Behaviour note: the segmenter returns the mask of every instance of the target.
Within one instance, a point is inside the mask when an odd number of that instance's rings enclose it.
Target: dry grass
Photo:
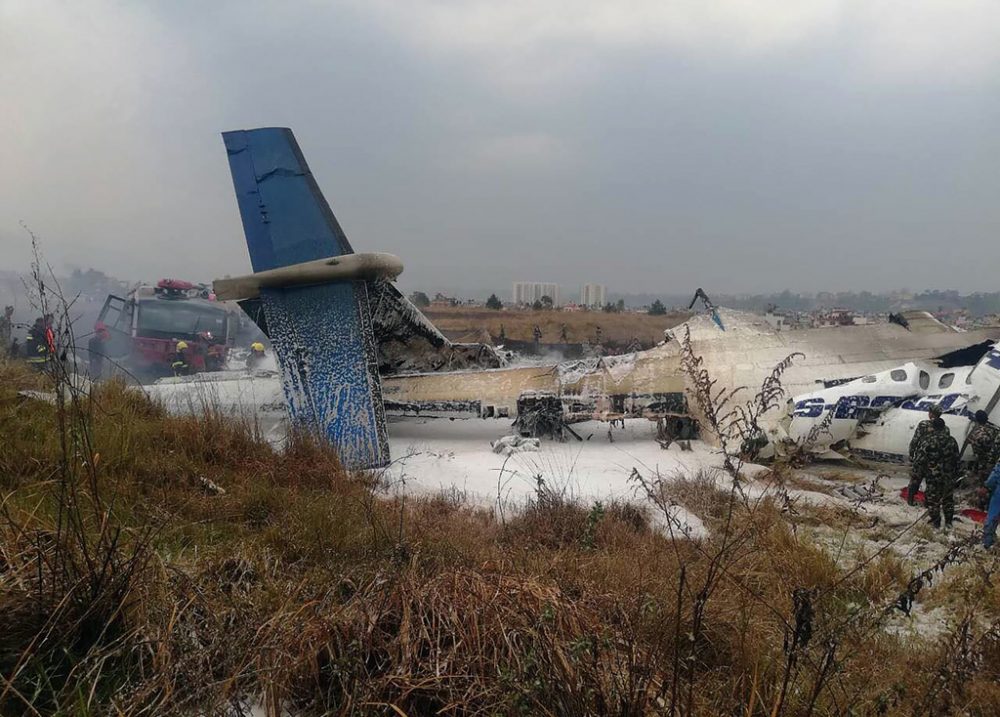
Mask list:
[[[895,714],[996,714],[998,641],[986,630],[1000,608],[989,562],[979,561],[943,584],[957,612],[976,609],[975,658],[957,642],[910,645],[881,631],[877,617],[910,580],[911,567],[882,556],[852,571],[837,566],[829,554],[791,529],[779,505],[770,500],[744,506],[703,476],[672,481],[669,496],[701,516],[712,536],[702,541],[670,540],[652,528],[650,508],[619,502],[581,506],[541,487],[533,502],[504,520],[452,493],[417,499],[389,497],[368,477],[345,473],[332,451],[299,436],[285,453],[275,452],[250,429],[213,416],[173,418],[115,383],[60,414],[52,404],[17,398],[16,387],[40,382],[18,366],[0,366],[0,677],[0,714],[220,714],[249,699],[260,700],[269,713],[414,715]],[[802,614],[792,597],[810,595],[809,638],[802,642]],[[88,455],[78,438],[85,424],[95,449]],[[200,476],[225,488],[224,495],[205,491]]]
[[[458,307],[450,309],[428,309],[424,312],[435,325],[454,340],[484,340],[487,333],[495,339],[499,335],[501,324],[508,339],[533,341],[533,328],[537,325],[542,331],[542,343],[561,343],[561,327],[565,323],[568,343],[594,342],[600,326],[602,341],[625,345],[635,338],[648,347],[662,340],[664,330],[678,325],[690,316],[685,313],[672,313],[660,316],[632,313],[615,314],[598,311],[577,312],[551,311],[534,311],[471,309]]]

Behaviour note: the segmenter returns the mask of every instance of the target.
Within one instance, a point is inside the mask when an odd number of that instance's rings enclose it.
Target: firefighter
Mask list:
[[[907,501],[910,506],[916,505],[915,498],[925,477],[918,468],[915,458],[917,449],[922,442],[922,438],[930,432],[932,428],[933,421],[942,415],[941,407],[934,403],[928,410],[928,419],[921,421],[918,425],[911,440],[909,447],[909,457],[911,464],[911,478],[908,489]]]
[[[110,332],[104,323],[100,321],[96,323],[94,333],[88,343],[89,372],[92,380],[96,380],[102,377],[104,369],[104,361],[107,351],[107,345],[111,338]]]
[[[940,528],[943,514],[945,529],[951,530],[954,512],[954,491],[958,466],[959,449],[957,443],[948,430],[942,418],[938,416],[932,421],[928,430],[922,435],[915,450],[914,465],[915,472],[927,479],[926,504],[931,523],[935,529]]]
[[[41,368],[48,364],[54,353],[54,341],[50,322],[47,317],[38,317],[29,330],[25,346],[26,361],[36,367]]]
[[[218,342],[210,331],[206,331],[198,334],[200,340],[204,343],[205,359],[205,371],[221,371],[224,367],[224,358],[225,348],[224,344]]]
[[[253,342],[250,347],[250,353],[246,360],[246,366],[249,370],[253,370],[259,367],[265,359],[265,346],[260,342]]]
[[[190,352],[189,347],[186,341],[181,340],[176,343],[174,359],[171,365],[173,372],[175,376],[186,376],[191,374],[191,368],[189,358]]]

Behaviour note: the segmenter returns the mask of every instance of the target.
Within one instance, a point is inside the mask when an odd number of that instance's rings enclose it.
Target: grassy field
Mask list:
[[[0,364],[0,715],[75,715],[237,714],[241,704],[253,700],[269,715],[890,715],[997,714],[1000,709],[1000,597],[993,560],[956,558],[918,598],[947,606],[955,618],[933,637],[901,637],[884,628],[900,597],[914,592],[914,567],[888,550],[834,556],[810,537],[815,526],[861,530],[870,520],[858,515],[790,507],[778,498],[747,503],[738,491],[696,475],[647,484],[661,506],[681,503],[701,517],[712,536],[695,542],[653,528],[665,522],[650,503],[575,504],[541,483],[533,501],[501,510],[470,504],[457,489],[422,498],[389,495],[374,476],[345,473],[331,450],[300,436],[279,454],[247,427],[212,416],[174,418],[116,383],[58,406],[18,394],[18,389],[48,390],[46,379],[17,366]]]
[[[542,331],[542,343],[561,343],[561,328],[565,324],[568,343],[595,342],[599,326],[603,341],[626,345],[635,337],[647,347],[663,340],[663,330],[673,327],[687,319],[689,315],[673,313],[661,316],[631,313],[620,314],[591,311],[586,312],[494,310],[456,307],[447,309],[427,309],[423,311],[437,327],[454,340],[483,340],[484,332],[495,338],[499,335],[501,324],[508,339],[533,341],[533,328],[537,325]]]

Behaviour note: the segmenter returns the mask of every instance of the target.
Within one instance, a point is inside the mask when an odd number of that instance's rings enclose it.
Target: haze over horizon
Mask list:
[[[553,280],[575,291],[581,282],[601,282],[617,293],[683,293],[699,286],[720,293],[956,288],[964,292],[997,290],[993,270],[1000,262],[1000,162],[1000,5],[982,0],[838,0],[602,3],[591,0],[532,2],[342,0],[332,3],[241,2],[134,4],[104,0],[0,0],[0,161],[0,269],[21,270],[31,261],[23,220],[41,237],[47,259],[57,267],[94,267],[120,277],[175,276],[200,280],[250,271],[220,131],[245,127],[290,126],[355,250],[396,252],[406,264],[400,288],[509,291],[512,280]]]

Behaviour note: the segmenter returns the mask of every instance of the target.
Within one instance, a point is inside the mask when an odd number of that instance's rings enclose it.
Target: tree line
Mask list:
[[[422,309],[430,306],[431,300],[425,292],[419,291],[413,291],[409,298],[414,305]],[[605,313],[623,313],[626,309],[626,304],[623,298],[613,303],[608,302],[600,309]],[[553,298],[544,295],[530,305],[533,310],[550,310],[554,308]],[[647,313],[654,316],[665,315],[668,311],[666,305],[659,299],[655,299],[649,306]],[[492,292],[485,302],[486,308],[498,311],[504,307],[503,303],[496,294]]]

